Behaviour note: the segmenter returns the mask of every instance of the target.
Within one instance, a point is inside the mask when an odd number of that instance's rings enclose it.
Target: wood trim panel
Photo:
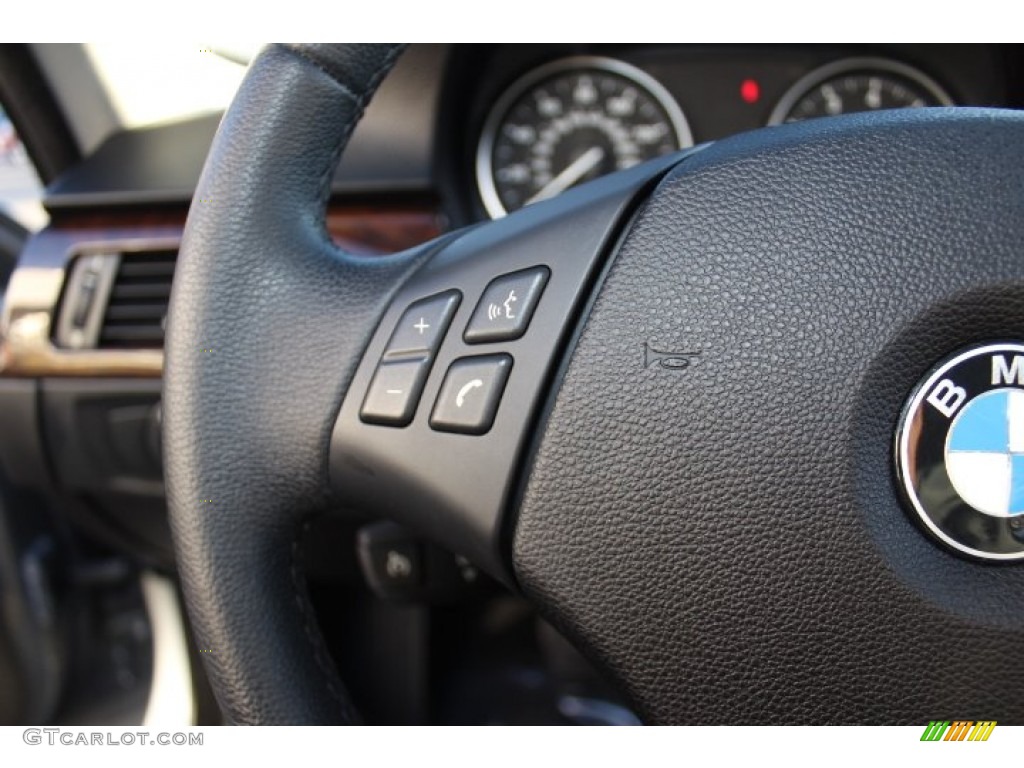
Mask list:
[[[343,250],[360,255],[385,255],[399,252],[428,241],[440,235],[445,229],[443,217],[435,210],[409,207],[405,208],[378,209],[367,207],[350,207],[334,206],[328,209],[326,217],[326,227],[333,241]]]

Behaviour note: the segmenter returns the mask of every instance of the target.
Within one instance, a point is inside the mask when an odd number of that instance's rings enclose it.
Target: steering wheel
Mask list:
[[[465,556],[526,597],[621,686],[646,723],[898,723],[962,717],[1023,722],[1024,569],[963,558],[929,537],[901,503],[891,446],[907,396],[938,360],[969,343],[1024,337],[1024,118],[1007,110],[941,109],[877,113],[763,129],[623,171],[511,215],[394,256],[370,259],[341,252],[328,239],[323,220],[334,168],[369,98],[403,49],[392,45],[272,46],[256,57],[216,136],[189,215],[173,290],[167,337],[164,436],[170,514],[186,605],[218,700],[235,723],[343,723],[358,718],[315,624],[297,561],[297,536],[312,515],[343,505],[398,519]]]

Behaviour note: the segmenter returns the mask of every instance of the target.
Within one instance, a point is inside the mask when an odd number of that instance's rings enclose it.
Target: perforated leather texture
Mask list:
[[[527,595],[621,683],[648,722],[666,723],[920,723],[937,718],[981,718],[1024,723],[1024,671],[1018,659],[1024,636],[1024,568],[968,563],[931,542],[902,508],[894,486],[892,446],[897,419],[910,391],[942,356],[975,341],[1024,336],[1024,118],[1006,112],[918,110],[767,130],[721,142],[684,162],[660,185],[625,240],[582,332],[542,430],[518,517],[513,550],[517,576]],[[644,343],[655,350],[697,354],[681,371],[645,364]]]

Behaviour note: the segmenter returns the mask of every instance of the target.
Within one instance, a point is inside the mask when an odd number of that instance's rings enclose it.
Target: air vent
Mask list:
[[[153,249],[118,253],[104,252],[78,255],[71,263],[53,339],[58,347],[74,349],[159,349],[163,347],[164,327],[177,253],[174,249]]]
[[[102,348],[162,348],[164,338],[164,326],[177,254],[175,250],[155,250],[120,253],[120,262],[114,278],[100,328],[97,347]]]

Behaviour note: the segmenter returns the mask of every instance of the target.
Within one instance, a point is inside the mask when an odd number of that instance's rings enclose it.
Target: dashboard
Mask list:
[[[413,45],[383,84],[358,127],[332,182],[324,227],[335,244],[370,257],[407,249],[450,230],[497,217],[600,176],[683,148],[782,123],[866,110],[954,105],[1024,107],[1024,52],[1013,46],[977,45],[487,45]],[[0,325],[0,433],[0,467],[6,476],[52,500],[95,540],[150,567],[174,569],[166,516],[160,445],[160,390],[163,367],[163,330],[178,249],[192,196],[221,115],[211,114],[178,123],[113,134],[88,156],[63,171],[45,190],[51,225],[30,239],[8,284]],[[342,526],[341,532],[320,535],[310,568],[324,582],[360,578],[355,556],[341,557],[334,538],[346,539],[350,556],[352,531]],[[465,616],[447,613],[453,637],[466,635]],[[359,678],[358,659],[345,677]],[[428,718],[421,712],[408,715],[411,722]],[[472,690],[491,705],[488,691]]]
[[[776,124],[866,110],[949,105],[1012,106],[1019,104],[1017,65],[1010,51],[992,47],[936,46],[533,46],[471,47],[452,51],[441,112],[442,130],[438,143],[440,168],[462,220],[496,216],[595,177],[677,149]]]
[[[396,206],[432,207],[450,228],[497,216],[526,203],[544,189],[544,196],[669,151],[784,122],[870,109],[950,105],[1018,107],[1024,105],[1020,54],[1013,46],[967,45],[784,46],[539,44],[535,45],[413,45],[369,106],[333,182],[334,199],[371,204],[380,211]],[[47,207],[58,211],[146,205],[188,205],[220,116],[215,113],[184,122],[113,135],[80,164],[68,169],[47,190]]]

